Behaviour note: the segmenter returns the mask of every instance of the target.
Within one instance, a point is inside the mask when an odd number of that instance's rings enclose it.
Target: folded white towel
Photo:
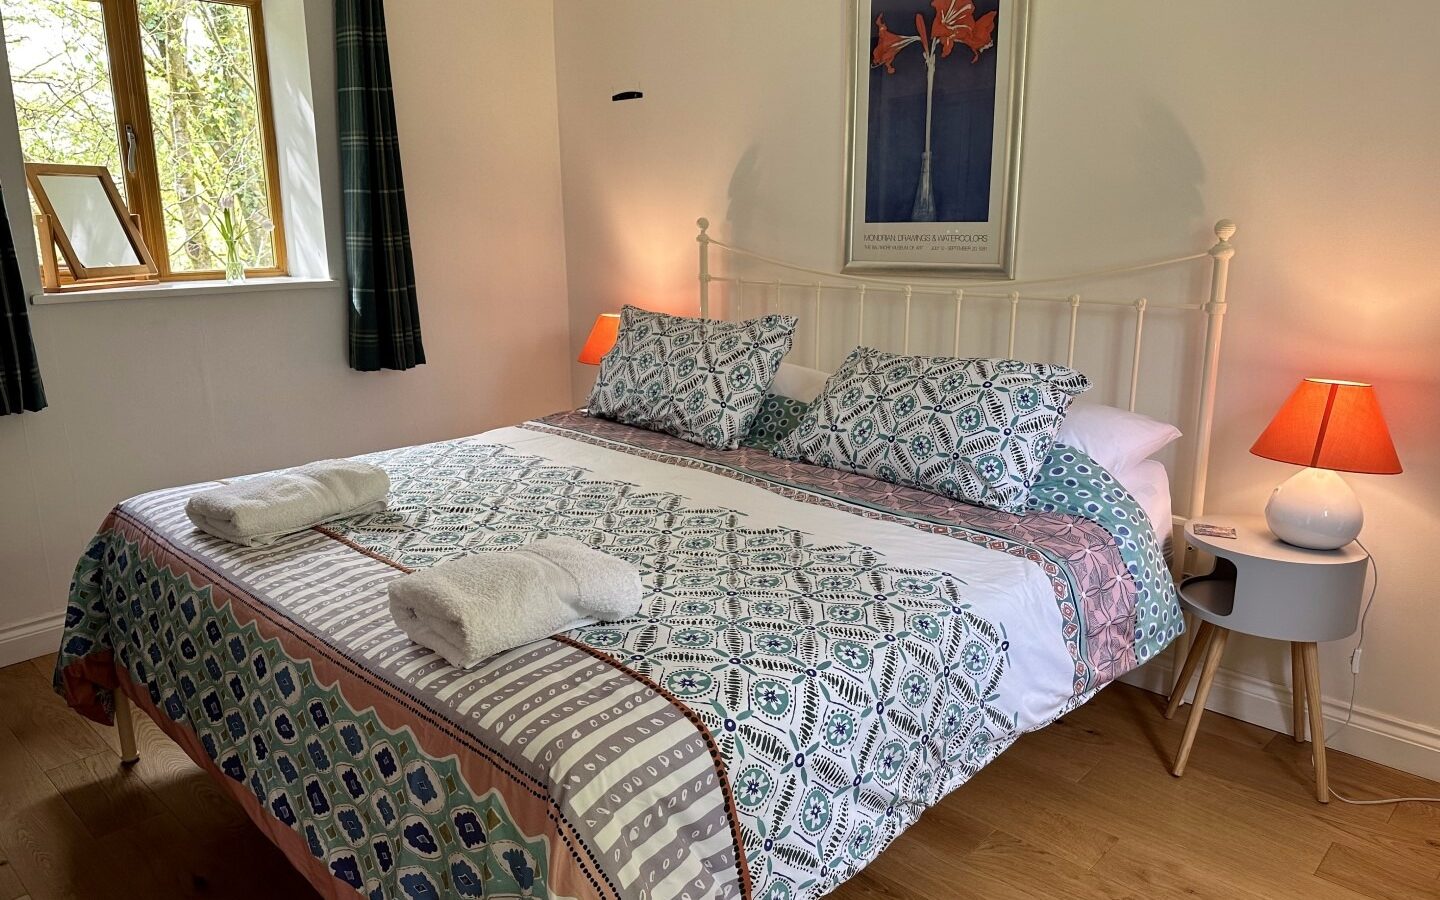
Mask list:
[[[195,494],[186,503],[186,514],[199,529],[222,539],[247,546],[264,546],[284,535],[340,518],[385,510],[390,478],[380,467],[352,460],[337,459],[315,462],[284,472],[244,479]]]
[[[513,550],[476,553],[409,574],[390,583],[388,589],[391,614],[401,629],[413,640],[432,649],[458,668],[470,668],[500,652],[598,621],[616,621],[639,612],[643,590],[638,570],[627,562],[563,536],[551,536]]]

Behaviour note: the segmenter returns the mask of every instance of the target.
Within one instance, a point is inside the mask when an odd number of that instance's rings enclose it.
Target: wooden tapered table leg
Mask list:
[[[1201,622],[1194,635],[1164,713],[1165,719],[1171,719],[1182,704],[1187,688],[1195,670],[1204,656],[1214,628],[1210,622]]]
[[[1310,731],[1315,772],[1316,794],[1317,800],[1322,803],[1329,803],[1328,778],[1325,751],[1325,730],[1323,716],[1323,702],[1320,686],[1317,644],[1312,642],[1300,644],[1305,676],[1305,691],[1309,713]]]
[[[1291,674],[1292,678],[1292,734],[1295,742],[1302,743],[1305,739],[1305,729],[1306,713],[1305,666],[1303,658],[1302,646],[1301,642],[1292,642]]]
[[[1229,633],[1227,629],[1215,625],[1210,639],[1195,696],[1182,741],[1171,773],[1178,777],[1183,774],[1205,707],[1206,700],[1220,662]]]
[[[129,700],[118,687],[114,692],[115,718],[121,749],[120,758],[123,765],[130,765],[136,763],[139,758],[135,734],[132,709]]]

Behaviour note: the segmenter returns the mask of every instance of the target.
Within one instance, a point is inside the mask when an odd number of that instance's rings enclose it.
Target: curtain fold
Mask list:
[[[406,369],[425,363],[420,326],[386,36],[383,0],[335,0],[335,28],[342,185],[344,201],[346,259],[350,298],[349,355],[351,367],[358,370]]]
[[[26,299],[3,194],[0,188],[0,317],[4,318],[0,325],[0,415],[43,410],[47,405],[29,324]]]

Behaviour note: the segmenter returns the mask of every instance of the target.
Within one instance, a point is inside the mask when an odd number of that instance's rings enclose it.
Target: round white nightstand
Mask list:
[[[1205,515],[1198,522],[1235,529],[1235,539],[1197,535],[1194,522],[1187,523],[1185,535],[1188,545],[1217,557],[1213,572],[1185,579],[1178,587],[1183,608],[1200,622],[1164,714],[1170,719],[1179,708],[1197,665],[1202,668],[1190,715],[1172,770],[1177,777],[1183,774],[1213,679],[1231,631],[1292,643],[1292,729],[1297,743],[1305,738],[1305,711],[1308,707],[1316,775],[1316,797],[1322,804],[1329,801],[1324,745],[1324,728],[1316,642],[1344,639],[1355,632],[1370,557],[1354,543],[1336,550],[1323,551],[1300,548],[1282,542],[1269,531],[1262,516]]]

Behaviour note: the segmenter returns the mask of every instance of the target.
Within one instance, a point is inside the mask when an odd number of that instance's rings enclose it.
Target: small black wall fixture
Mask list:
[[[611,98],[613,102],[641,99],[644,97],[643,92],[635,90],[631,90],[614,94]]]

